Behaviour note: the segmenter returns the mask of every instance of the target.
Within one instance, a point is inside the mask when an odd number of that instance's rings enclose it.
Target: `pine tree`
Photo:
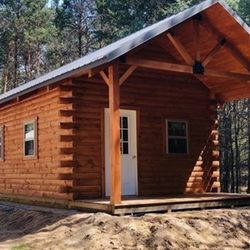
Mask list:
[[[44,61],[46,57],[47,50],[46,48],[49,43],[53,42],[53,34],[55,29],[52,20],[53,13],[52,10],[46,7],[47,1],[43,0],[32,1],[32,0],[4,0],[0,2],[0,16],[1,20],[0,24],[1,36],[1,48],[2,54],[1,59],[2,79],[1,77],[2,88],[2,92],[17,86],[21,83],[29,80],[45,72],[47,69],[43,67]]]
[[[70,61],[74,59],[78,58],[90,52],[95,46],[95,42],[94,29],[93,25],[95,17],[94,5],[94,1],[90,0],[64,0],[61,5],[59,1],[54,1],[54,4],[56,11],[55,23],[60,32],[59,36],[64,43],[61,47],[66,61]]]

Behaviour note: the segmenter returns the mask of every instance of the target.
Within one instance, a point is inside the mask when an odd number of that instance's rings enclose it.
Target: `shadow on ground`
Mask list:
[[[33,234],[39,231],[44,231],[46,227],[52,225],[61,220],[63,220],[79,212],[62,209],[52,209],[43,207],[24,205],[8,202],[0,202],[0,242],[9,240],[13,240],[24,236],[29,234]],[[66,223],[65,226],[70,227],[70,223]]]

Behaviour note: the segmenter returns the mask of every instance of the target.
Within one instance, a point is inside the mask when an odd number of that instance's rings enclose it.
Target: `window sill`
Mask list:
[[[36,155],[34,156],[23,156],[23,160],[37,160],[38,158]]]

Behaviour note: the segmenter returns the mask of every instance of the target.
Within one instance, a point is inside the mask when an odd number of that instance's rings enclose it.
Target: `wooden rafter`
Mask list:
[[[119,80],[119,84],[122,85],[129,77],[132,73],[136,70],[137,66],[133,65],[131,66],[130,66],[120,78]]]
[[[214,57],[224,45],[226,42],[227,41],[223,38],[219,43],[215,45],[215,46],[208,54],[203,60],[202,63],[204,67],[208,65],[208,64]]]
[[[200,42],[200,29],[199,24],[200,26],[200,20],[199,20],[195,18],[193,21],[194,31],[194,37],[195,57],[195,61],[199,62],[200,60],[201,62],[201,50],[200,45],[201,47]]]
[[[244,57],[240,51],[231,43],[228,40],[225,36],[220,33],[209,20],[209,19],[204,16],[203,16],[202,20],[200,24],[217,39],[219,43],[222,39],[226,39],[227,41],[224,46],[235,58],[235,59],[241,63],[243,67],[250,71],[250,63],[248,59]]]
[[[190,55],[186,49],[180,41],[174,34],[173,32],[168,32],[167,35],[168,38],[173,45],[184,60],[188,65],[192,65],[193,63],[193,59]]]
[[[193,68],[192,66],[186,65],[176,64],[159,61],[136,58],[130,57],[126,60],[128,64],[140,67],[150,68],[152,69],[163,70],[172,72],[189,73],[193,74]],[[238,80],[250,81],[250,74],[246,74],[234,72],[228,72],[212,70],[206,69],[203,75],[205,76],[209,76],[222,78]],[[196,76],[203,76],[200,74],[194,74]]]

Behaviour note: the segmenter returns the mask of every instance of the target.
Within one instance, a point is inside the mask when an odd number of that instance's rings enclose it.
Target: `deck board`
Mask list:
[[[214,208],[223,207],[246,206],[250,206],[250,194],[240,194],[218,193],[204,193],[202,194],[187,194],[171,196],[151,197],[123,197],[122,202],[112,207],[109,202],[108,198],[103,199],[85,200],[80,200],[71,204],[71,207],[76,208],[84,209],[85,208],[94,211],[101,211],[114,214],[124,214],[139,213],[156,212],[173,211],[186,210],[197,209]]]

